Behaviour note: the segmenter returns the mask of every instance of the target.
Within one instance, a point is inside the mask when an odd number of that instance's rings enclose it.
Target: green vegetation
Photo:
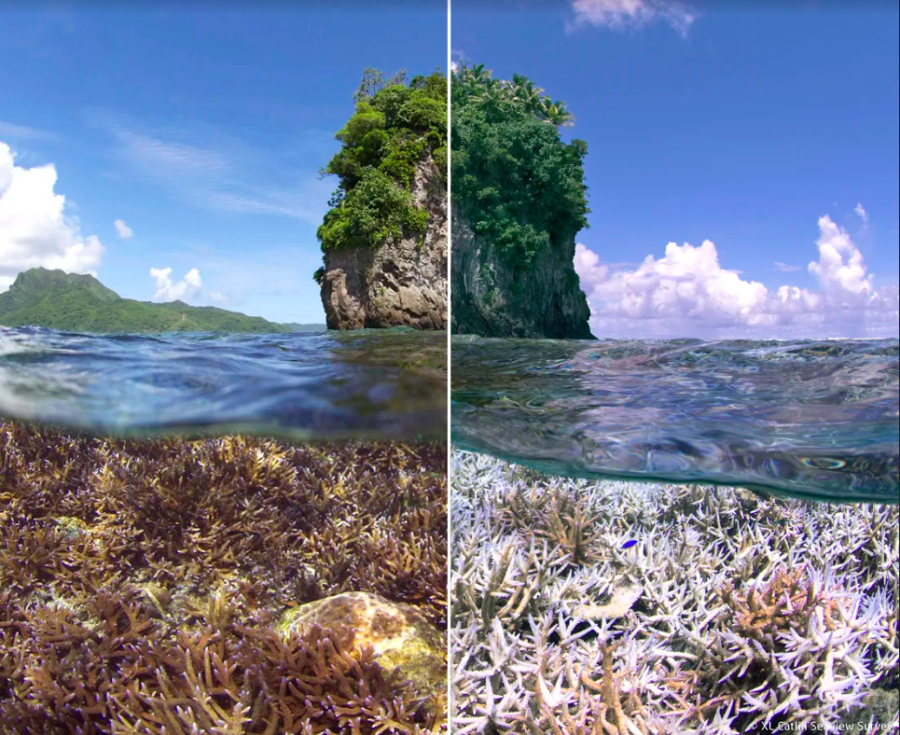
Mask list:
[[[72,331],[104,333],[221,332],[252,333],[286,333],[315,329],[313,325],[276,324],[263,319],[212,307],[194,307],[179,301],[164,303],[151,303],[122,298],[90,275],[67,274],[62,271],[35,268],[19,274],[9,291],[0,294],[0,326],[35,326]]]
[[[405,71],[387,79],[377,70],[370,68],[364,72],[363,79],[355,95],[356,112],[335,136],[344,145],[320,173],[339,176],[339,185],[328,205],[331,207],[317,233],[324,250],[352,247],[376,248],[390,237],[400,237],[404,232],[425,234],[429,216],[428,211],[415,205],[410,191],[417,166],[430,156],[443,174],[446,170],[447,154],[446,78],[439,70],[429,76],[416,76],[405,85]],[[313,276],[320,283],[325,269],[319,269]]]
[[[569,240],[580,230],[587,227],[587,188],[584,182],[583,159],[587,152],[587,143],[577,139],[566,145],[561,139],[558,127],[571,125],[574,119],[563,101],[553,101],[527,78],[517,75],[510,81],[495,80],[484,67],[463,65],[454,73],[452,89],[452,176],[454,201],[472,224],[473,230],[499,250],[504,260],[517,272],[526,271],[541,250]]]

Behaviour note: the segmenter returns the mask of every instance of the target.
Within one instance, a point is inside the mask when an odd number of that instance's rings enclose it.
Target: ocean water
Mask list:
[[[451,437],[458,448],[483,453],[557,475],[741,486],[768,494],[840,502],[898,503],[898,340],[761,341],[574,341],[485,339],[466,336],[452,339]]]
[[[446,333],[405,330],[371,330],[264,335],[171,334],[161,335],[92,335],[33,328],[0,328],[0,416],[62,425],[74,430],[121,435],[196,434],[239,432],[300,440],[347,438],[410,440],[446,437]]]

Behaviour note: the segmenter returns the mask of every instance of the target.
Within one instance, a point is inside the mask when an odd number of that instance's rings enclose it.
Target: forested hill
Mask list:
[[[9,290],[0,294],[0,326],[35,326],[71,331],[98,333],[156,333],[180,331],[189,332],[281,333],[313,330],[320,325],[280,324],[215,307],[195,307],[180,301],[154,303],[122,298],[90,275],[68,274],[62,271],[34,268],[19,274]]]
[[[451,264],[452,332],[493,337],[568,338],[591,339],[589,306],[574,267],[577,234],[587,226],[588,202],[583,163],[588,143],[577,138],[565,143],[559,130],[575,120],[563,101],[553,99],[526,77],[514,74],[510,80],[495,79],[484,66],[461,64],[452,75],[452,253]]]

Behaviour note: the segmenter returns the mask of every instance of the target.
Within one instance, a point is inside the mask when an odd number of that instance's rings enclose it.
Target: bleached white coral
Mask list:
[[[546,476],[483,456],[455,451],[452,456],[451,651],[453,669],[451,715],[457,733],[602,733],[611,735],[673,733],[707,735],[742,732],[754,725],[851,722],[871,691],[896,685],[898,677],[898,512],[895,506],[829,505],[761,498],[740,489],[572,480]]]

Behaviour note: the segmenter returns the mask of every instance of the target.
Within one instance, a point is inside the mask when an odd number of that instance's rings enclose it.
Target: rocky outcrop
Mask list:
[[[575,238],[561,246],[549,247],[541,251],[525,273],[515,274],[488,242],[476,236],[465,216],[453,206],[453,253],[451,261],[452,307],[452,332],[462,334],[474,334],[490,337],[516,337],[593,339],[588,323],[590,310],[574,269]]]
[[[372,647],[378,663],[388,671],[399,668],[402,678],[409,679],[420,693],[440,696],[446,687],[446,642],[442,633],[414,606],[390,601],[377,595],[363,592],[347,592],[302,605],[286,612],[278,626],[282,634],[302,633],[313,625],[329,630],[351,648],[358,649],[368,645]]]
[[[418,167],[410,189],[415,203],[428,209],[429,221],[424,237],[416,233],[405,233],[399,240],[391,238],[376,249],[366,247],[325,250],[324,273],[321,282],[321,295],[329,329],[350,329],[407,326],[421,329],[444,330],[447,324],[447,185],[438,169],[428,157]]]

